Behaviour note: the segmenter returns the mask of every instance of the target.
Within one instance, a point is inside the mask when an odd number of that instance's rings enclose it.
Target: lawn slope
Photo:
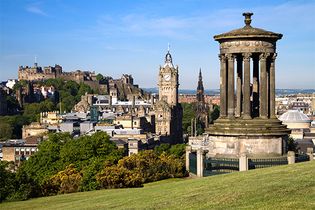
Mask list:
[[[238,208],[247,209],[251,208],[260,209],[315,209],[315,161],[303,163],[253,170],[246,172],[240,172],[197,179],[173,179],[147,184],[144,188],[124,189],[103,190],[62,195],[33,199],[27,201],[15,202],[11,202],[0,204],[0,209],[76,209],[172,209],[217,209]]]

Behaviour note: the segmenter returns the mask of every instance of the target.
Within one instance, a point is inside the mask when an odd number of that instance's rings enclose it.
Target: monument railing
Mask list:
[[[309,155],[305,154],[299,154],[297,155],[296,155],[295,159],[295,163],[298,163],[308,161],[310,160]]]
[[[226,158],[206,157],[204,161],[205,166],[204,171],[204,176],[214,175],[217,174],[228,173],[232,172],[239,171],[239,159],[233,158]]]
[[[282,165],[287,165],[288,163],[287,157],[285,155],[284,157],[268,158],[249,158],[248,161],[248,168],[249,170],[253,169],[262,168],[270,167]]]

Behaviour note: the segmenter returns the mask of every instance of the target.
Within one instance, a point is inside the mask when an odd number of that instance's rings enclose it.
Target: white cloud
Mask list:
[[[254,12],[253,21],[252,25],[264,27],[272,29],[274,28],[283,30],[284,29],[291,30],[296,27],[306,27],[312,30],[314,21],[314,16],[312,12],[315,8],[314,2],[300,4],[298,0],[297,2],[289,2],[275,6],[262,6],[251,8],[234,8],[218,10],[210,13],[207,11],[201,11],[194,15],[190,16],[155,16],[149,13],[117,15],[109,16],[110,15],[100,16],[95,27],[97,31],[104,35],[111,35],[109,36],[128,34],[128,36],[144,36],[165,37],[179,39],[194,39],[197,35],[204,34],[205,32],[214,34],[223,32],[243,26],[243,19],[241,15],[243,12],[248,10]]]
[[[38,3],[33,3],[35,4],[31,4],[26,7],[26,11],[28,11],[28,12],[43,16],[47,16],[49,15],[40,8],[40,4]]]

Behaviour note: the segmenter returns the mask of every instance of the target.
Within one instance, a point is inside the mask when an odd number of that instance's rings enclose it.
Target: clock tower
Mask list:
[[[178,80],[178,66],[174,67],[172,61],[172,57],[169,51],[168,51],[165,57],[165,63],[163,67],[160,67],[159,76],[159,80],[158,84],[159,90],[159,94],[160,100],[166,101],[169,105],[174,106],[178,105],[178,85],[179,87]]]
[[[182,108],[178,101],[178,89],[179,85],[178,80],[178,66],[174,67],[172,61],[172,57],[168,49],[168,51],[165,57],[165,62],[163,66],[160,66],[158,79],[159,97],[159,101],[155,104],[156,127],[156,133],[162,137],[161,139],[166,139],[167,142],[172,143],[178,143],[182,142]]]

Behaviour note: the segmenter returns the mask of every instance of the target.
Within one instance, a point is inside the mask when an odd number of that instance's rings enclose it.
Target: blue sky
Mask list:
[[[311,0],[302,1],[298,0],[291,1],[277,0],[242,0],[237,1],[213,0],[165,0],[159,1],[141,0],[137,1],[125,0],[45,0],[40,1],[26,0],[0,0],[0,81],[12,78],[17,78],[17,70],[19,65],[33,65],[35,55],[40,66],[60,64],[66,72],[79,69],[95,71],[118,79],[123,73],[132,74],[136,83],[143,87],[156,87],[159,66],[163,64],[169,42],[174,64],[179,66],[180,78],[180,88],[196,88],[199,68],[201,68],[204,76],[204,85],[206,89],[219,88],[219,76],[218,43],[213,40],[214,35],[229,31],[244,26],[242,12],[249,11],[254,12],[252,26],[284,34],[277,46],[278,54],[276,66],[276,76],[277,88],[315,88],[315,1]]]

